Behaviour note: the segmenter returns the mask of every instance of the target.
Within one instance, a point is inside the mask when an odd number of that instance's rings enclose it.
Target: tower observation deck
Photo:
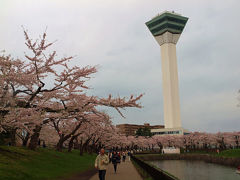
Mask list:
[[[179,14],[173,12],[165,11],[165,12],[158,15],[151,20],[147,22],[146,23],[146,24],[153,36],[158,36],[164,34],[165,32],[169,32],[173,34],[181,34],[188,20],[188,18],[186,17],[184,17]]]

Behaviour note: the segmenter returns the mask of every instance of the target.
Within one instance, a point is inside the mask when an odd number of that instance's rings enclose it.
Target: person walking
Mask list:
[[[123,162],[125,162],[126,156],[126,154],[123,150],[122,156]]]
[[[115,174],[117,170],[117,165],[120,160],[118,155],[115,150],[112,155],[112,162],[114,169]]]
[[[131,154],[130,149],[128,152],[128,157],[130,162]]]
[[[117,152],[118,160],[117,162],[120,163],[121,161],[121,153],[119,152]]]
[[[110,152],[108,158],[109,156],[109,164],[112,160],[112,152]]]
[[[100,154],[96,157],[95,164],[95,168],[98,169],[99,175],[99,180],[105,180],[105,177],[107,166],[109,162],[109,160],[108,156],[104,154],[105,152],[106,151],[102,148],[100,151]]]

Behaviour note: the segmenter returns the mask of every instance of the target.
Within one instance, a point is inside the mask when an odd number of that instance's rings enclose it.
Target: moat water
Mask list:
[[[220,165],[211,163],[207,163],[203,161],[199,161],[179,160],[163,160],[159,161],[150,161],[150,163],[163,170],[168,172],[181,180],[240,180],[240,174],[236,174],[236,169],[231,167],[225,166]]]

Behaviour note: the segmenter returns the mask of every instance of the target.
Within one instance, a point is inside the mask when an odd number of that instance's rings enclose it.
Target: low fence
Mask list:
[[[161,170],[156,168],[142,160],[141,160],[138,158],[134,156],[131,156],[131,159],[134,161],[155,180],[178,180],[177,178]]]

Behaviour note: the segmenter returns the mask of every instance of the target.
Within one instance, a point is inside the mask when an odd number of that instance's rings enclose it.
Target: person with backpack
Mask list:
[[[116,152],[115,150],[112,155],[112,162],[114,169],[115,174],[117,170],[117,165],[120,161],[120,159],[117,153]]]

